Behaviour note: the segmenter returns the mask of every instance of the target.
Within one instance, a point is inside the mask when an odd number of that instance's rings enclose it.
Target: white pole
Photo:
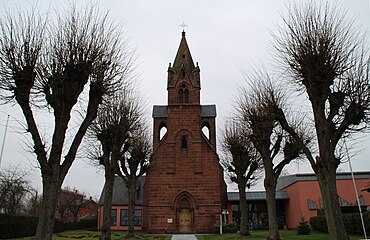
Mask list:
[[[344,142],[346,148],[346,152],[349,165],[352,179],[354,188],[357,201],[360,215],[364,236],[366,240],[367,238],[366,230],[364,222],[363,217],[361,206],[358,194],[353,172],[351,163],[346,142]]]
[[[222,213],[220,216],[220,234],[223,234],[222,229]]]
[[[8,126],[9,118],[9,114],[7,117],[6,125],[5,129],[4,134],[2,145],[0,156],[0,166],[1,164],[1,163],[3,155],[4,148],[6,136]]]

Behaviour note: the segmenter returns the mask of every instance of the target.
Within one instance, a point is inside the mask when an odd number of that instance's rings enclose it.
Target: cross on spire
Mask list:
[[[181,25],[178,25],[183,28],[183,32],[185,32],[185,27],[189,26],[187,25],[183,22]]]

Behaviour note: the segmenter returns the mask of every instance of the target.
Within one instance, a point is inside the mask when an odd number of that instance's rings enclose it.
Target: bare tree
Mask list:
[[[1,98],[7,102],[16,102],[21,108],[27,124],[27,131],[31,136],[34,144],[33,149],[41,170],[43,186],[43,197],[37,231],[36,239],[51,239],[54,226],[55,213],[58,193],[68,171],[76,157],[77,151],[89,125],[96,117],[99,105],[105,97],[121,87],[121,83],[130,71],[132,60],[132,56],[121,33],[116,24],[109,20],[107,13],[101,13],[97,7],[91,6],[86,7],[84,11],[79,11],[74,5],[65,14],[58,12],[56,21],[44,18],[45,14],[38,13],[33,10],[29,12],[20,12],[16,14],[8,14],[0,20],[0,78]],[[35,117],[35,109],[47,109],[54,117],[54,131],[50,140],[43,139]],[[71,119],[72,110],[79,107],[82,100],[85,104],[85,113],[80,121],[76,132],[70,136],[72,140],[70,144],[66,144],[66,135]]]
[[[287,17],[283,18],[285,26],[280,29],[280,34],[275,37],[280,59],[291,77],[291,82],[297,87],[297,91],[307,94],[312,110],[313,119],[315,126],[315,136],[317,143],[317,152],[312,151],[300,137],[285,118],[284,111],[280,111],[280,122],[284,129],[289,132],[296,142],[299,143],[317,176],[323,201],[330,239],[349,239],[345,229],[339,204],[336,183],[336,172],[341,160],[339,147],[341,142],[348,138],[354,133],[364,130],[368,123],[370,102],[370,92],[369,81],[370,63],[367,49],[359,36],[358,31],[354,32],[353,21],[348,21],[347,16],[327,4],[316,5],[311,1],[302,6],[294,5],[290,7]]]
[[[113,191],[115,175],[120,172],[119,169],[119,161],[125,158],[129,149],[132,148],[132,139],[136,137],[136,132],[142,128],[141,120],[142,118],[142,112],[139,104],[136,98],[132,94],[132,90],[126,89],[118,93],[108,102],[103,105],[90,129],[93,142],[96,138],[99,143],[99,150],[90,157],[96,162],[104,167],[105,176],[105,180],[103,206],[103,222],[100,239],[106,240],[111,238],[110,210],[112,206]]]
[[[250,140],[247,127],[246,129],[242,124],[233,121],[226,124],[223,131],[222,146],[226,156],[223,160],[222,164],[226,169],[231,181],[237,184],[239,192],[240,220],[239,233],[244,236],[246,235],[250,235],[249,227],[247,203],[246,202],[246,188],[250,188],[259,178],[259,174],[262,166],[261,163],[261,159],[259,154],[254,147]]]
[[[275,116],[275,110],[283,108],[285,97],[284,92],[273,84],[265,69],[262,68],[255,71],[256,72],[248,77],[249,84],[250,88],[244,88],[238,102],[240,107],[238,109],[241,116],[241,120],[250,132],[249,137],[254,146],[257,150],[262,159],[265,176],[264,185],[266,192],[266,196],[268,215],[269,230],[270,234],[269,239],[280,240],[278,219],[276,205],[276,188],[277,180],[285,166],[295,159],[299,157],[301,152],[300,147],[281,127]]]
[[[85,196],[83,193],[79,193],[75,188],[71,189],[67,187],[68,188],[61,189],[60,192],[57,205],[57,212],[59,213],[60,217],[63,221],[76,221],[78,217],[78,214],[85,200]]]
[[[25,212],[24,210],[25,215],[34,216],[38,216],[42,203],[42,197],[38,195],[38,192],[34,190],[32,191],[31,189],[31,191],[27,198],[25,208]]]
[[[17,168],[11,168],[7,169],[0,170],[0,213],[11,214],[15,215],[16,214],[22,214],[25,210],[25,202],[30,194],[33,190],[29,182],[26,177],[28,173],[27,171],[22,171]]]
[[[135,207],[136,203],[139,180],[149,169],[150,160],[151,152],[151,143],[150,138],[148,134],[148,129],[144,125],[140,125],[142,126],[134,134],[130,139],[128,152],[119,160],[120,166],[118,173],[125,183],[128,190],[128,228],[127,237],[129,238],[134,236],[134,223]]]

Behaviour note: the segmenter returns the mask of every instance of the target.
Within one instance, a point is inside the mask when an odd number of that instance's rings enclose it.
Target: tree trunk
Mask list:
[[[128,187],[128,226],[127,237],[129,237],[129,238],[134,236],[134,218],[135,210],[136,192],[136,181],[132,181],[128,184],[127,189]]]
[[[246,184],[244,183],[240,183],[239,181],[238,185],[240,201],[239,206],[240,204],[240,229],[239,231],[240,235],[245,236],[250,235],[248,220],[248,212],[246,200],[246,190],[245,192]]]
[[[43,185],[43,189],[42,206],[40,210],[37,229],[35,239],[38,240],[51,240],[53,234],[55,222],[55,218],[56,206],[59,194],[60,186],[60,182],[57,174],[48,174],[42,173]]]
[[[266,192],[266,198],[268,214],[269,234],[269,235],[268,239],[279,240],[280,240],[278,221],[277,213],[276,208],[276,179],[274,175],[268,175],[265,171],[266,177],[265,175],[264,185]]]
[[[101,231],[100,240],[110,240],[111,238],[111,211],[112,203],[113,191],[115,175],[115,171],[110,171],[110,169],[106,168],[105,169],[106,173],[105,174],[105,185],[104,192],[103,209],[103,213],[102,226]]]
[[[336,173],[335,169],[327,171],[323,171],[320,167],[317,172],[317,176],[320,187],[322,199],[324,204],[324,210],[328,227],[329,237],[330,239],[343,240],[348,240],[349,238],[346,231],[341,212],[339,202],[336,185]]]

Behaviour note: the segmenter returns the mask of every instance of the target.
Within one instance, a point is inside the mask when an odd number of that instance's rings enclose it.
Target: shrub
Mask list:
[[[38,221],[38,217],[22,216],[17,216],[4,214],[0,214],[0,239],[4,239],[22,237],[33,236],[35,235]]]
[[[236,224],[232,223],[228,224],[227,223],[224,227],[223,225],[223,232],[226,233],[234,233],[238,232],[239,229],[238,228]]]
[[[300,235],[309,235],[311,231],[310,227],[307,221],[306,222],[303,216],[297,228],[297,234]]]
[[[72,230],[83,230],[87,229],[92,230],[96,230],[97,224],[97,220],[85,219],[83,219],[77,222],[65,222],[58,220],[56,220],[54,228],[54,233],[63,232],[63,231]]]
[[[36,232],[38,220],[38,217],[24,216],[17,216],[4,214],[0,214],[0,239],[18,238],[23,237],[34,236]],[[54,230],[55,233],[62,232],[68,230],[73,230],[84,229],[95,230],[97,225],[97,220],[82,219],[78,222],[65,222],[58,220],[55,221],[55,225]]]
[[[363,231],[359,213],[353,213],[349,214],[343,214],[343,219],[347,233],[350,234],[362,235]],[[325,216],[318,216],[316,217],[312,217],[310,220],[310,224],[312,228],[316,231],[324,232],[328,232]],[[363,214],[364,223],[366,227],[366,231],[370,233],[370,212],[367,212]]]
[[[235,233],[239,231],[239,230],[236,224],[232,223],[228,223],[230,224],[223,225],[222,230],[223,233]],[[214,233],[218,234],[219,232],[220,225],[216,224],[215,223],[213,230]]]
[[[326,233],[328,232],[326,219],[324,215],[319,215],[321,216],[311,217],[310,222],[310,224],[313,230],[321,232],[325,232]]]

